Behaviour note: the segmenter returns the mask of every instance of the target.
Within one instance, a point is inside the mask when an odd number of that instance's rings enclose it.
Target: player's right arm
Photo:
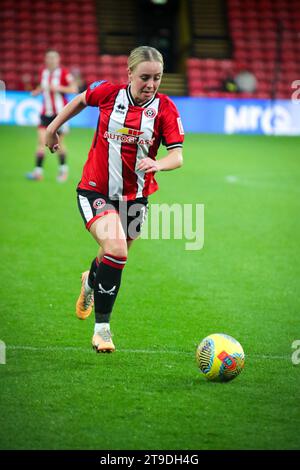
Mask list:
[[[67,121],[79,113],[87,106],[86,97],[86,90],[84,92],[78,95],[63,108],[62,110],[50,124],[47,128],[46,133],[46,145],[50,150],[53,154],[58,149],[59,145],[59,137],[57,133],[58,129]]]

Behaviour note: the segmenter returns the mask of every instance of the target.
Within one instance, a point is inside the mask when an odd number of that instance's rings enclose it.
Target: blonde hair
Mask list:
[[[54,55],[60,56],[59,52],[57,50],[53,49],[48,49],[47,51],[46,49],[45,55],[52,54],[56,54]]]
[[[164,63],[162,54],[156,49],[152,47],[148,46],[141,46],[132,50],[128,58],[128,67],[130,71],[133,71],[139,64],[139,63],[147,61],[155,62],[159,62],[162,64],[162,68],[164,67]]]

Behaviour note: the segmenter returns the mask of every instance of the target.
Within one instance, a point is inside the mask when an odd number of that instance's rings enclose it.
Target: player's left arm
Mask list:
[[[169,150],[167,156],[164,157],[157,161],[150,158],[149,157],[142,159],[138,166],[138,169],[144,171],[147,173],[160,171],[164,171],[173,170],[182,166],[183,164],[183,159],[182,148],[175,148]]]

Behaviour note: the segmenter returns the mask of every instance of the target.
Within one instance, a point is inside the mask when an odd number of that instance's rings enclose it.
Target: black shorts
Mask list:
[[[119,213],[121,223],[127,239],[136,239],[140,234],[142,226],[146,218],[148,211],[148,199],[144,197],[129,201],[111,200],[107,196],[94,191],[85,190],[77,188],[77,198],[78,206],[86,228],[89,229],[95,220],[111,212]]]
[[[51,116],[47,116],[42,114],[41,116],[40,114],[40,121],[39,128],[47,128],[50,123],[55,119],[56,115]],[[67,132],[67,128],[66,125],[63,125],[58,131],[58,135],[63,134]]]

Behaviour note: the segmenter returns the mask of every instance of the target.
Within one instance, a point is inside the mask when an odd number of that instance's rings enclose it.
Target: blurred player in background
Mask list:
[[[35,160],[35,166],[34,170],[25,176],[31,180],[43,180],[43,166],[45,154],[45,144],[46,128],[67,103],[65,93],[78,93],[78,88],[72,75],[64,68],[60,66],[60,56],[58,52],[54,50],[48,50],[45,56],[45,66],[42,70],[40,76],[39,85],[31,92],[32,96],[36,96],[43,93],[43,104],[40,119],[40,123],[38,127],[38,143]],[[69,131],[67,123],[58,130],[60,136],[60,148],[58,153],[59,163],[59,170],[57,178],[57,182],[63,182],[67,180],[68,174],[68,167],[66,161],[66,149],[63,143],[64,134]]]
[[[157,190],[158,186],[154,176],[157,171],[174,170],[182,165],[182,147],[184,134],[179,115],[174,103],[165,95],[158,93],[163,73],[163,58],[159,51],[151,47],[141,46],[132,51],[128,60],[128,70],[129,84],[121,85],[113,85],[103,80],[91,84],[87,90],[71,101],[47,128],[46,144],[52,152],[59,149],[60,142],[57,131],[65,122],[88,106],[98,107],[101,111],[96,131],[82,176],[77,188],[79,209],[86,227],[100,246],[97,256],[92,262],[90,270],[83,273],[81,292],[76,305],[77,316],[81,319],[88,318],[95,302],[95,325],[92,345],[97,352],[111,352],[115,350],[110,331],[110,318],[121,283],[122,271],[126,264],[128,249],[140,233],[148,208],[148,196]],[[155,160],[161,141],[167,147],[167,155],[159,160]]]

